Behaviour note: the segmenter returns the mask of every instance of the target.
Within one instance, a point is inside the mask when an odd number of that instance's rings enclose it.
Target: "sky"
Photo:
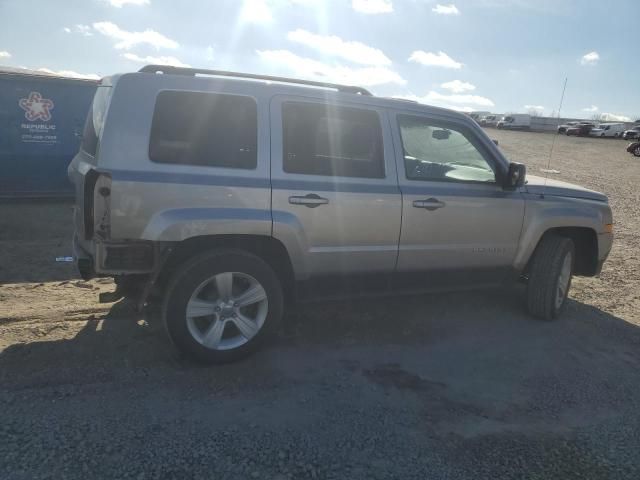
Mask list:
[[[136,70],[145,64],[158,63],[315,79],[364,86],[376,95],[409,98],[428,104],[466,111],[515,112],[557,116],[564,80],[568,78],[561,113],[563,117],[590,118],[598,114],[609,120],[640,119],[640,65],[637,61],[637,29],[640,4],[635,0],[454,0],[267,0],[0,0],[0,64],[92,78]]]

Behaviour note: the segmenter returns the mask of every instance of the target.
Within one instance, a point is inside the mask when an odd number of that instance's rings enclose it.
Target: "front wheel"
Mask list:
[[[575,255],[575,249],[573,241],[568,238],[553,234],[547,234],[542,238],[535,251],[530,268],[527,295],[527,304],[529,313],[536,317],[546,320],[552,320],[557,318],[563,310],[571,284]]]
[[[190,260],[176,272],[168,287],[163,310],[169,336],[180,351],[197,360],[207,363],[225,363],[241,359],[256,350],[265,339],[277,330],[283,311],[283,295],[280,281],[271,267],[259,257],[246,252],[235,250],[219,250],[200,255]]]
[[[640,145],[637,145],[633,151],[633,155],[637,157],[640,157]]]

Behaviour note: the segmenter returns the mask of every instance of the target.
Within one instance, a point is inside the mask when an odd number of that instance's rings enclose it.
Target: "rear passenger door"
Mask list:
[[[303,97],[277,96],[271,102],[272,193],[273,235],[284,243],[293,255],[299,279],[323,275],[393,272],[396,262],[401,219],[401,197],[398,186],[391,136],[385,111],[376,107]]]

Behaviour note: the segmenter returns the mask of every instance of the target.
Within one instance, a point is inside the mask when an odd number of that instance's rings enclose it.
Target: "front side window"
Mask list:
[[[282,114],[283,122],[283,168],[285,172],[312,175],[375,178],[384,178],[384,156],[382,134],[379,116],[375,111],[348,107],[341,107],[323,104],[287,102],[283,106]]]
[[[407,115],[399,115],[398,119],[402,142],[406,177],[411,180],[474,182],[490,183],[495,182],[495,173],[479,149],[471,131],[467,131],[464,127],[455,126],[426,119]]]
[[[149,150],[149,158],[155,162],[245,169],[255,169],[257,165],[257,106],[254,99],[244,96],[200,92],[164,91],[158,95],[152,122]]]

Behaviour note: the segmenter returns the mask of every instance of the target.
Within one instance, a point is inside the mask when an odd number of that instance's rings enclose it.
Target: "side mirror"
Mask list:
[[[526,170],[526,166],[523,164],[513,162],[509,164],[507,175],[503,184],[503,188],[507,190],[512,190],[522,186],[525,184]]]
[[[495,139],[492,139],[492,142],[497,146],[499,145],[499,141]]]

